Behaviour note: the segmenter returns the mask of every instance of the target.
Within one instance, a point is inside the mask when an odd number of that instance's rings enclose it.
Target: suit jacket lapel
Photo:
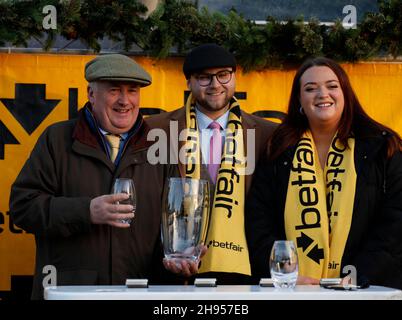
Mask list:
[[[176,134],[171,135],[170,128],[170,127],[165,129],[170,131],[169,132],[170,141],[169,145],[172,146],[173,143],[175,145],[174,146],[178,145],[178,150],[173,150],[172,154],[175,159],[174,159],[178,165],[179,172],[181,177],[185,178],[185,164],[180,161],[180,149],[181,151],[183,147],[184,149],[185,141],[180,141],[179,136],[180,138],[181,131],[182,133],[185,128],[186,130],[186,124],[185,109],[184,107],[175,112],[171,113],[169,124],[173,121],[177,121],[178,123],[178,136],[174,135]]]

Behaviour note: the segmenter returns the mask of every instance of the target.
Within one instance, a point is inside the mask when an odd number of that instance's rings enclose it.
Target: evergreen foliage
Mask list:
[[[239,63],[246,71],[270,68],[280,68],[299,63],[306,58],[312,56],[324,55],[340,62],[353,62],[380,56],[391,56],[395,58],[402,55],[402,0],[378,0],[379,12],[367,13],[355,29],[345,29],[338,19],[333,26],[321,25],[317,19],[310,19],[307,23],[301,18],[281,22],[272,17],[267,17],[267,24],[259,25],[243,17],[234,10],[227,13],[212,12],[205,8],[198,10],[192,1],[176,0],[166,0],[161,2],[157,8],[149,17],[145,16],[147,9],[144,5],[135,0],[0,0],[0,45],[7,43],[17,46],[27,46],[27,41],[33,37],[42,43],[44,50],[50,50],[57,34],[71,41],[80,40],[96,53],[101,49],[99,41],[106,37],[115,41],[122,41],[127,52],[134,43],[143,49],[144,55],[148,55],[161,59],[173,53],[183,55],[192,48],[202,43],[214,42],[224,46],[234,53]],[[57,30],[44,30],[42,24],[44,16],[42,10],[45,5],[54,5],[57,10]]]

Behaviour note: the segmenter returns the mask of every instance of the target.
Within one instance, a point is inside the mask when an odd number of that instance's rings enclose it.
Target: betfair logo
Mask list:
[[[220,242],[215,240],[212,240],[208,243],[207,247],[209,248],[210,246],[218,248],[226,249],[240,252],[244,249],[242,246],[235,244],[232,242],[227,242],[229,241],[224,242]]]
[[[21,229],[16,227],[13,222],[12,218],[9,213],[10,212],[6,212],[5,214],[2,212],[0,212],[0,234],[7,230],[7,228],[9,232],[13,234],[19,234],[26,233]],[[8,223],[6,222],[6,218],[8,215]]]
[[[307,252],[307,257],[314,261],[315,263],[320,264],[320,260],[324,259],[324,252],[323,248],[319,248],[317,243],[315,243],[315,244],[311,250]],[[306,234],[302,232],[300,236],[296,238],[297,246],[297,247],[302,249],[304,253],[314,242],[315,241]]]
[[[54,110],[61,100],[57,99],[46,99],[46,84],[33,84],[17,83],[15,86],[15,98],[8,98],[0,97],[0,101],[28,134],[31,135],[48,115]],[[6,126],[0,119],[0,160],[4,159],[4,146],[7,144],[20,144],[20,143]],[[69,99],[73,99],[77,94],[73,95],[73,91],[78,89],[70,88],[69,95]]]

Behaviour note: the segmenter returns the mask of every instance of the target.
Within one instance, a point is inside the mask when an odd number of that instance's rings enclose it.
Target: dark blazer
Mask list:
[[[138,131],[128,142],[118,167],[111,162],[99,141],[100,137],[89,128],[82,109],[77,120],[62,122],[50,126],[42,134],[12,187],[10,201],[10,213],[16,225],[35,235],[36,245],[36,262],[32,298],[37,299],[43,297],[43,268],[47,265],[55,265],[57,272],[57,285],[99,285],[124,284],[127,278],[150,278],[163,270],[160,243],[161,202],[164,182],[167,175],[166,166],[150,164],[147,159],[147,151],[151,143],[147,141],[148,126],[143,122]],[[110,193],[113,181],[118,177],[133,178],[136,187],[137,201],[136,213],[130,228],[125,229],[115,228],[108,225],[90,224],[90,202],[93,198]]]
[[[386,159],[386,147],[389,133],[385,132],[368,132],[356,135],[355,146],[355,166],[357,174],[357,180],[353,214],[351,227],[342,259],[342,268],[347,265],[354,265],[357,270],[358,283],[363,284],[368,282],[374,285],[380,285],[398,288],[402,288],[402,153],[397,151],[391,158]],[[256,282],[260,277],[269,277],[268,259],[272,245],[275,240],[282,240],[286,238],[284,227],[284,212],[289,176],[295,147],[291,147],[280,156],[272,162],[265,161],[258,166],[251,190],[246,203],[246,215],[245,225],[253,276]]]
[[[267,143],[268,139],[276,128],[277,124],[247,113],[241,110],[242,121],[243,127],[246,131],[244,136],[245,148],[247,151],[247,129],[255,129],[255,152],[254,157],[256,166],[261,156],[266,152]],[[178,142],[178,137],[170,135],[170,125],[172,122],[176,122],[179,134],[185,127],[185,108],[184,107],[174,111],[149,117],[146,120],[151,129],[154,128],[162,129],[167,134],[168,140],[168,147],[177,145],[179,149],[184,145],[184,142]],[[218,284],[250,284],[250,277],[240,274],[211,272],[209,273],[200,274],[195,277],[211,277],[216,278]],[[205,168],[201,167],[201,177],[210,181],[212,187],[210,190],[212,196],[214,193],[214,185],[211,181]],[[185,177],[185,170],[184,165],[175,159],[175,163],[179,162],[177,169],[177,176]],[[252,179],[252,175],[245,175],[245,189],[247,194],[250,188]],[[178,154],[176,149],[174,154]],[[193,276],[190,282],[194,280]]]

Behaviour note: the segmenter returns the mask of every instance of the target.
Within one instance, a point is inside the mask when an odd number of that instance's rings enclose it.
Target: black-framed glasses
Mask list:
[[[233,71],[231,70],[223,70],[213,74],[208,73],[204,73],[196,75],[195,77],[197,80],[199,85],[205,87],[210,85],[214,76],[216,77],[217,81],[221,84],[226,84],[231,81]]]

